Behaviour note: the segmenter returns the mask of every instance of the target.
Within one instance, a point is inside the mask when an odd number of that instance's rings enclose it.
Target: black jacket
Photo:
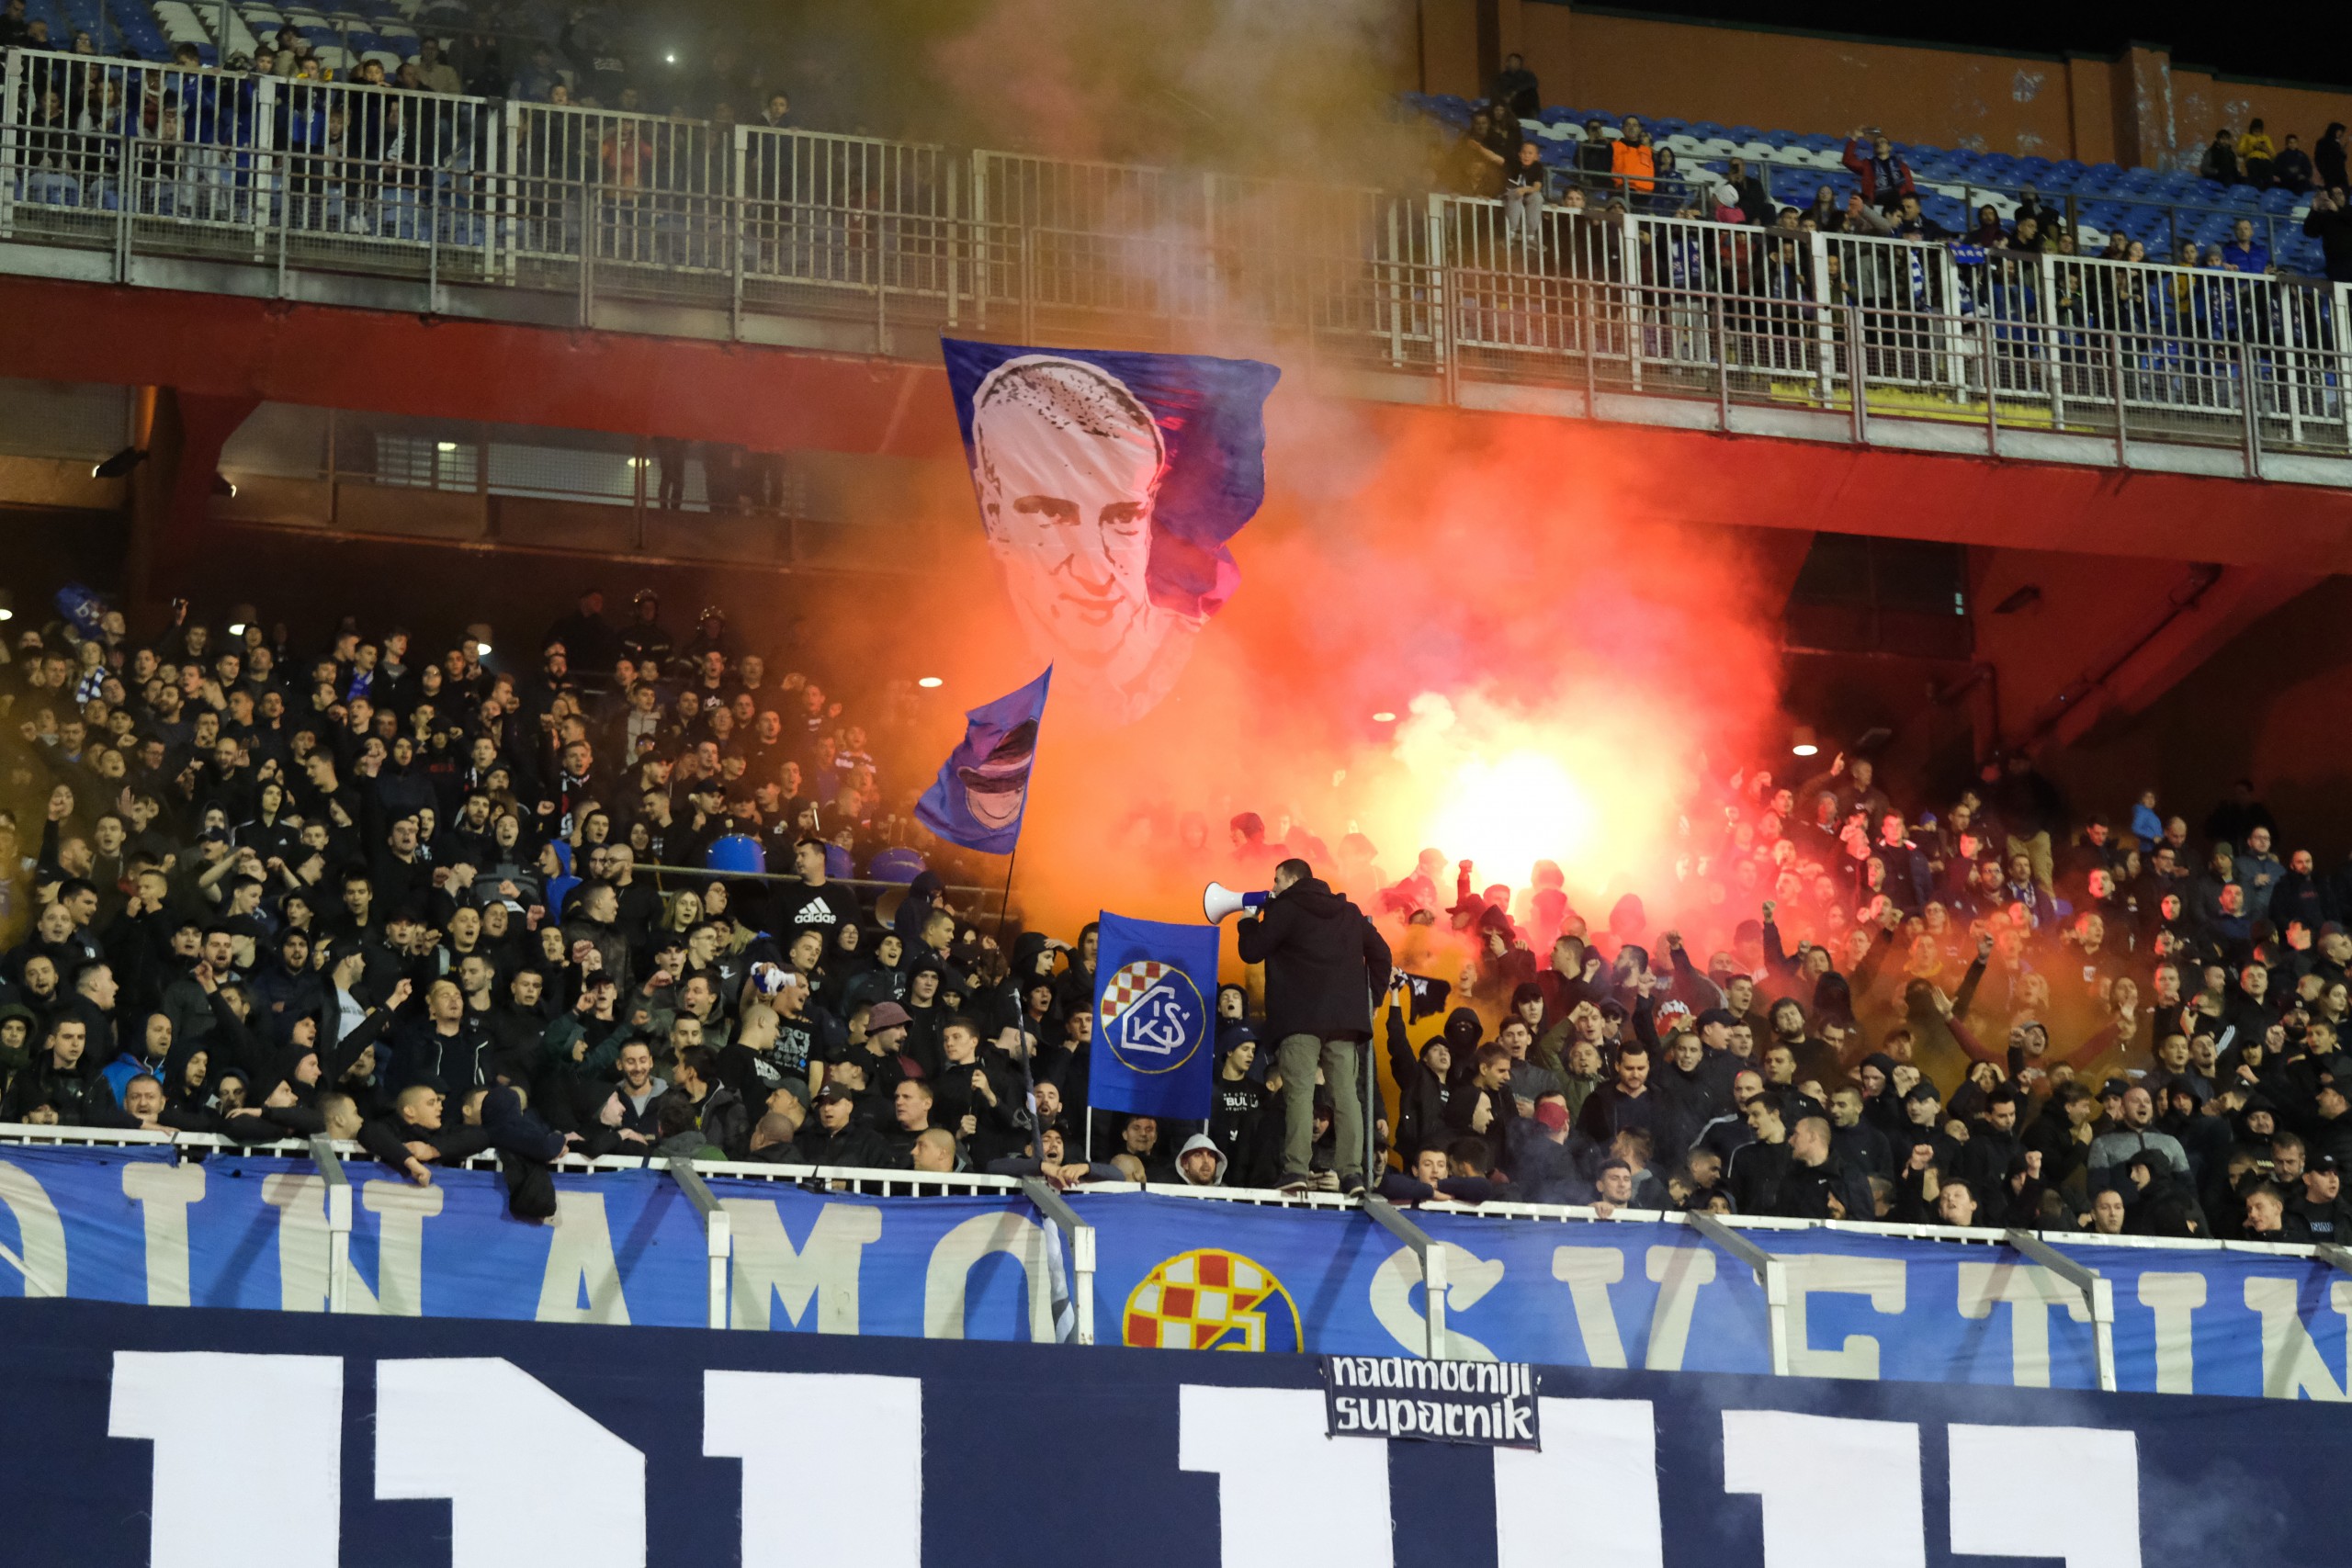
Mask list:
[[[838,1133],[827,1132],[812,1114],[796,1140],[803,1161],[810,1165],[865,1168],[888,1168],[892,1163],[890,1153],[879,1134],[854,1118]]]
[[[1828,1159],[1815,1167],[1792,1159],[1780,1179],[1777,1195],[1769,1213],[1783,1217],[1823,1220],[1828,1219],[1870,1220],[1876,1218],[1866,1176],[1833,1152]],[[1829,1199],[1834,1195],[1843,1212],[1833,1210]]]
[[[1276,1043],[1296,1033],[1322,1039],[1368,1040],[1372,1033],[1372,995],[1386,989],[1394,964],[1387,943],[1353,903],[1311,876],[1268,900],[1259,916],[1241,920],[1237,935],[1243,962],[1264,964],[1268,1022],[1265,1037]]]

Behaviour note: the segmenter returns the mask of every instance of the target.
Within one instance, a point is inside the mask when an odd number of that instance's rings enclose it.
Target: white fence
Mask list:
[[[424,281],[429,310],[451,286],[576,294],[580,325],[614,301],[720,310],[737,336],[751,314],[817,316],[870,321],[876,352],[891,353],[891,324],[1145,346],[1240,333],[1299,337],[1309,357],[1435,377],[1453,401],[1465,379],[1581,385],[1589,415],[1619,392],[1714,401],[1727,429],[1736,406],[1809,410],[1850,419],[1852,439],[1871,441],[1874,417],[1983,424],[1985,449],[2004,456],[2003,430],[2097,438],[2058,457],[2128,465],[2139,441],[2229,448],[2249,474],[2278,478],[2269,456],[2352,459],[2352,408],[2344,397],[2352,313],[2342,288],[2299,279],[1701,221],[1673,217],[1181,172],[571,107],[259,78],[17,50],[0,77],[0,246],[112,251],[116,280],[134,281],[133,257],[273,266],[285,297],[298,276],[334,272]]]

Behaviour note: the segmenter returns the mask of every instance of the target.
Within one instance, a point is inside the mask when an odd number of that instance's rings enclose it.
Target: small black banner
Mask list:
[[[1537,1378],[1528,1364],[1347,1356],[1321,1357],[1329,1435],[1374,1437],[1485,1446],[1540,1449]]]

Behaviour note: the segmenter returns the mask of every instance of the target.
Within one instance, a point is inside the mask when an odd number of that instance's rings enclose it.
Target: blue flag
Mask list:
[[[1104,912],[1100,920],[1089,1088],[1093,1108],[1184,1120],[1206,1118],[1211,1111],[1215,1053],[1211,1046],[1217,981],[1218,933],[1214,926],[1172,924],[1133,919]]]
[[[1022,825],[1038,730],[1053,671],[1050,667],[1031,682],[980,707],[968,710],[966,737],[942,765],[934,783],[917,803],[916,817],[924,827],[944,840],[986,853],[1009,854],[1014,850]]]
[[[1033,649],[1059,670],[1088,705],[1125,723],[1150,710],[1181,673],[1193,637],[1234,592],[1239,573],[1227,542],[1256,513],[1265,491],[1263,405],[1281,372],[1263,363],[1194,355],[1045,349],[942,340],[945,362],[987,537]]]

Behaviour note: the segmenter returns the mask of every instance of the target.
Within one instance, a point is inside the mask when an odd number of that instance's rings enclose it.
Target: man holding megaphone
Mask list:
[[[1341,1190],[1355,1196],[1365,1189],[1366,1144],[1358,1064],[1358,1049],[1372,1034],[1372,998],[1387,987],[1393,966],[1390,948],[1353,903],[1316,877],[1308,862],[1293,858],[1277,864],[1270,895],[1254,908],[1247,905],[1237,932],[1241,959],[1266,966],[1264,991],[1269,1032],[1276,1042],[1283,1100],[1283,1190],[1308,1190],[1314,1141],[1313,1111],[1318,1065],[1334,1103],[1335,1163]]]

